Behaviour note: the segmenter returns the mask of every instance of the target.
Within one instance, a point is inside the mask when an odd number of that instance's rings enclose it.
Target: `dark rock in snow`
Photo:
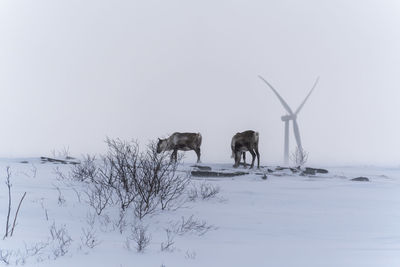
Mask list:
[[[328,173],[328,170],[325,169],[315,168],[306,167],[306,172],[307,170],[314,171],[316,172],[314,173],[319,173],[324,174]]]
[[[274,169],[277,171],[285,170],[286,169],[290,169],[287,167],[282,167],[278,166]]]
[[[273,173],[274,171],[273,170],[268,168],[268,170],[267,168],[268,173]]]
[[[202,170],[211,171],[212,169],[212,168],[208,166],[194,165],[190,166],[193,167],[194,167],[200,170]]]
[[[315,169],[311,168],[307,168],[303,171],[302,171],[300,175],[304,176],[307,175],[315,175],[316,173]]]
[[[300,175],[302,176],[311,175],[316,175],[317,173],[324,174],[328,173],[328,170],[324,169],[316,168],[306,167],[305,170],[302,171]]]
[[[369,178],[365,177],[359,177],[351,179],[351,181],[370,181]]]
[[[231,177],[245,175],[250,174],[246,172],[219,172],[213,171],[193,170],[191,173],[192,176],[197,177]]]
[[[41,161],[41,163],[45,163],[48,162],[56,164],[62,163],[60,164],[71,164],[76,165],[74,164],[78,164],[80,163],[76,161],[66,160],[58,159],[46,157],[40,157]]]
[[[275,169],[276,171],[289,170],[293,173],[298,173],[300,170],[299,166],[298,168],[287,167],[283,167],[277,166]]]
[[[30,163],[28,161],[24,160],[25,161],[21,161],[19,162],[25,164]]]

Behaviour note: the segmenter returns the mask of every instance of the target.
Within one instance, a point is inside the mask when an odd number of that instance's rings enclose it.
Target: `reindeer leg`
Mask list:
[[[235,168],[237,168],[239,165],[241,157],[241,153],[239,152],[237,152],[233,155],[235,155],[235,164],[232,166]]]
[[[242,155],[243,155],[244,167],[245,169],[247,167],[246,162],[246,152],[243,152]]]
[[[200,152],[200,148],[196,148],[198,149],[195,149],[195,151],[197,155],[197,163],[201,163],[200,159],[201,153]]]
[[[259,148],[255,148],[255,152],[257,157],[257,162],[258,166],[257,164],[257,169],[261,168],[259,167],[260,161],[260,155],[258,149]]]
[[[254,163],[256,154],[251,148],[249,151],[251,153],[252,157],[252,162],[250,168],[253,168],[254,167]]]

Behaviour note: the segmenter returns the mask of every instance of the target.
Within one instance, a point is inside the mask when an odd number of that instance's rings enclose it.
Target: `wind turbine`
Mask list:
[[[270,83],[260,75],[258,77],[268,85],[268,86],[274,93],[278,98],[281,103],[288,114],[281,117],[281,120],[285,123],[284,156],[284,164],[288,166],[289,156],[289,121],[292,120],[293,124],[293,128],[294,134],[299,151],[301,152],[303,151],[299,129],[297,121],[297,116],[307,100],[315,88],[319,80],[318,76],[312,88],[304,100],[300,105],[294,113],[289,106]],[[303,157],[303,152],[299,154]]]

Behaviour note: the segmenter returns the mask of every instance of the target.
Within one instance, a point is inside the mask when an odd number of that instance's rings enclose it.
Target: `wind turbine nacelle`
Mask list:
[[[298,117],[294,114],[292,115],[285,115],[281,117],[282,122],[283,121],[287,121],[296,119]]]

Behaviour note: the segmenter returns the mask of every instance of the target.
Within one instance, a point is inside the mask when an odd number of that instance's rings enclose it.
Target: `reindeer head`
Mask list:
[[[167,139],[160,139],[159,137],[157,145],[157,153],[160,153],[166,150],[167,146]]]

